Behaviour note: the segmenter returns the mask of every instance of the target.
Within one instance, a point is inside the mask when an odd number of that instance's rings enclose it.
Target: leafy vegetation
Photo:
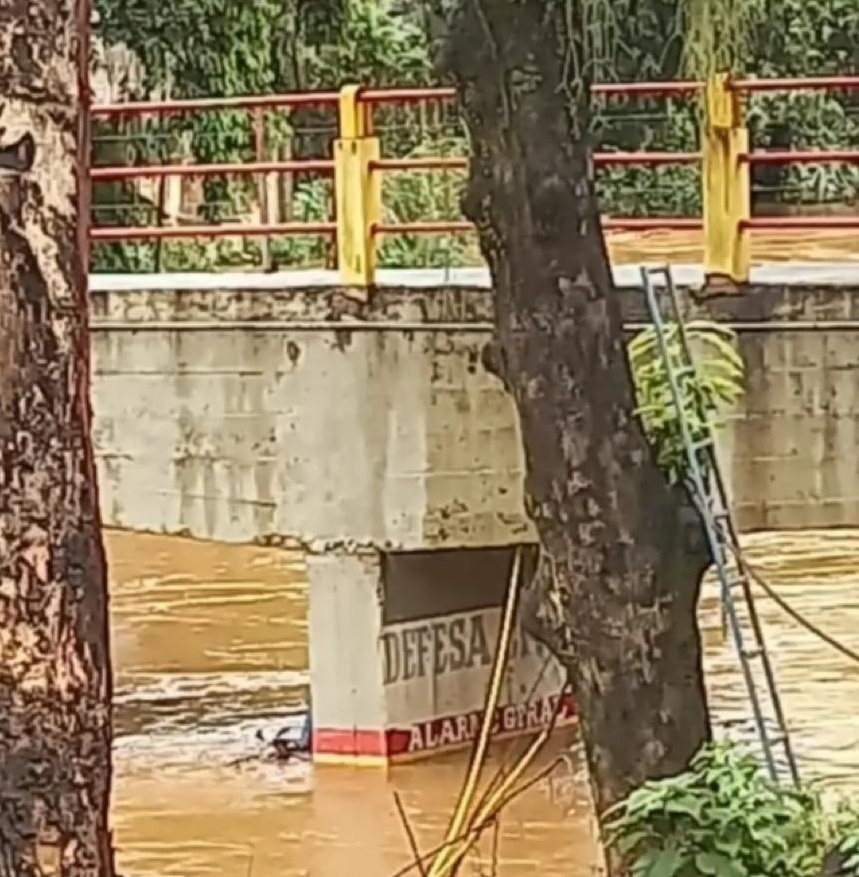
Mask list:
[[[95,0],[99,15],[98,34],[107,45],[125,45],[140,61],[145,72],[133,97],[233,95],[336,88],[349,81],[388,85],[427,85],[433,81],[430,44],[418,5],[394,0],[177,0],[168,7],[151,0]],[[780,76],[859,73],[859,6],[852,0],[628,0],[610,3],[594,0],[591,4],[595,74],[602,80],[663,79],[703,75],[719,66],[747,75]],[[215,111],[99,124],[96,163],[233,162],[252,160],[258,151],[258,122],[245,112]],[[859,141],[859,98],[836,93],[782,93],[753,98],[747,111],[755,145],[764,148],[827,148]],[[652,149],[686,151],[699,150],[700,108],[695,102],[646,98],[601,104],[596,132],[603,149]],[[694,165],[656,168],[613,168],[600,173],[599,188],[604,211],[610,215],[700,215],[700,173]],[[763,166],[754,170],[754,196],[762,212],[793,210],[805,203],[848,204],[859,199],[859,167],[827,165]],[[380,109],[376,119],[386,155],[464,154],[468,148],[451,107],[425,106]],[[193,244],[117,244],[96,247],[97,267],[103,270],[136,270],[145,265],[251,265],[263,256],[260,242]],[[265,112],[264,157],[329,157],[336,128],[333,107]],[[386,209],[391,217],[459,219],[456,177],[399,173],[385,182]],[[383,242],[382,265],[460,265],[478,259],[474,240],[456,238],[391,238]],[[259,200],[255,182],[209,179],[190,205],[192,223],[239,218],[253,213]],[[143,197],[133,187],[100,184],[95,191],[98,224],[159,224],[163,217],[158,194]],[[326,218],[331,210],[325,183],[298,177],[280,188],[283,219]],[[326,239],[306,239],[271,242],[272,259],[275,265],[322,264],[332,256]]]
[[[766,778],[755,760],[729,744],[714,744],[703,749],[692,762],[688,771],[679,776],[645,784],[609,813],[607,842],[629,862],[635,877],[817,877],[830,850],[841,851],[843,874],[859,873],[859,813],[843,805],[826,810],[819,794],[809,790],[798,791],[776,787]]]
[[[681,331],[677,323],[666,323],[666,345],[672,368],[676,372],[683,409],[690,427],[692,442],[701,442],[710,435],[710,430],[720,425],[717,416],[721,410],[734,404],[743,394],[744,366],[734,331],[724,326],[710,321],[692,321],[683,328],[689,345],[695,352],[695,373],[687,373],[683,369],[687,362]],[[638,403],[638,410],[646,438],[656,454],[658,463],[673,481],[682,480],[688,471],[688,460],[678,413],[655,328],[649,327],[636,335],[627,346]]]
[[[614,80],[700,78],[716,70],[730,70],[739,76],[780,77],[827,75],[856,75],[859,71],[859,6],[849,0],[690,0],[681,4],[672,0],[629,0],[611,5],[615,51],[600,71],[601,78]],[[824,149],[854,143],[859,139],[859,97],[854,93],[798,91],[754,96],[746,108],[754,147],[785,149]],[[636,149],[698,150],[700,107],[687,101],[618,101],[601,112],[601,139],[607,148]],[[753,169],[753,198],[759,212],[782,212],[813,204],[816,213],[822,204],[855,205],[859,197],[859,168],[847,164],[761,166]],[[698,168],[665,167],[658,172],[630,169],[603,176],[601,198],[608,213],[695,215],[700,212]]]

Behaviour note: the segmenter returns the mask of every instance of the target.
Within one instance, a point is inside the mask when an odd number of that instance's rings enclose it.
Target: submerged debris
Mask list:
[[[309,759],[312,743],[312,727],[310,710],[302,707],[288,712],[285,723],[269,739],[260,728],[254,737],[264,746],[260,752],[230,762],[230,766],[236,766],[254,761],[290,763]]]
[[[309,710],[303,710],[292,715],[297,719],[281,727],[272,738],[266,740],[262,730],[258,731],[256,737],[266,748],[269,757],[275,760],[288,761],[300,756],[307,756],[311,749],[312,731],[310,714]]]

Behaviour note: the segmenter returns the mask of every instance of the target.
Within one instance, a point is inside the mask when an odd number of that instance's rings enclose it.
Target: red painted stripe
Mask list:
[[[461,728],[463,722],[473,728],[479,727],[481,711],[452,714],[417,723],[412,726],[383,729],[320,729],[313,732],[313,752],[322,755],[394,758],[414,751],[429,753],[468,743],[473,737],[461,737],[437,746],[425,746],[416,750],[410,749],[415,730],[420,729],[421,739],[438,741],[442,738],[445,725],[449,728]],[[528,705],[508,705],[499,707],[496,713],[497,734],[519,733],[524,734],[540,730],[544,725],[531,723],[520,727],[518,720],[522,718],[521,711],[535,710],[539,711],[549,711],[548,698],[534,700]],[[577,715],[577,706],[572,696],[565,695],[558,716],[560,722],[568,721]],[[505,726],[505,718],[514,717],[512,727]]]
[[[348,729],[344,730],[330,729],[320,729],[313,732],[313,752],[328,755],[340,755],[373,756],[383,757],[388,755],[385,731],[381,729],[376,730],[366,729]]]
[[[388,751],[390,757],[438,752],[470,744],[478,732],[482,718],[482,711],[477,711],[443,716],[415,724],[406,728],[388,729]],[[551,717],[554,707],[554,698],[537,698],[526,704],[509,704],[497,708],[494,718],[493,734],[499,736],[534,733],[543,729]],[[558,722],[563,723],[576,715],[576,704],[572,697],[565,695],[558,713]],[[417,745],[413,746],[413,736]]]

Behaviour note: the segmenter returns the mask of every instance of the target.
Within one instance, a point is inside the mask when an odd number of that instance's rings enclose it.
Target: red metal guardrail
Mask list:
[[[455,90],[448,88],[348,89],[336,92],[125,103],[94,106],[95,119],[151,118],[229,110],[247,113],[253,118],[255,162],[229,163],[92,167],[93,182],[123,182],[193,178],[258,178],[292,174],[324,176],[333,180],[336,209],[326,222],[240,223],[92,227],[91,236],[95,242],[233,237],[264,238],[299,235],[321,235],[336,241],[344,281],[361,284],[372,282],[375,263],[376,238],[380,235],[458,234],[471,231],[471,224],[463,221],[382,222],[378,188],[370,182],[381,174],[402,172],[465,171],[469,163],[465,157],[381,158],[373,127],[374,110],[378,107],[455,101]],[[755,165],[818,164],[826,163],[859,164],[858,149],[810,150],[760,150],[736,147],[741,139],[714,145],[711,138],[703,138],[704,152],[600,152],[595,155],[596,167],[662,167],[713,163],[716,170],[704,174],[706,185],[720,190],[705,192],[705,203],[725,202],[702,218],[608,216],[602,221],[606,231],[705,230],[705,262],[717,273],[743,274],[744,235],[755,230],[859,230],[859,216],[786,217],[749,215],[748,170]],[[730,79],[722,76],[706,83],[686,81],[596,84],[594,94],[601,98],[693,98],[704,92],[707,97],[810,90],[859,91],[859,76],[797,79]],[[339,147],[329,159],[266,160],[265,129],[267,113],[310,108],[337,112],[339,144],[361,141],[366,145],[350,157]],[[721,119],[715,128],[745,132],[740,101],[728,101],[735,109],[731,119]],[[723,237],[727,223],[734,238],[730,252],[721,252],[714,238]],[[708,235],[715,228],[713,243]]]

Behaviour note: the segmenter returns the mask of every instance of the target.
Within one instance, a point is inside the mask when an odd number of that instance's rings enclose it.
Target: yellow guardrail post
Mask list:
[[[375,281],[376,249],[373,228],[381,217],[381,190],[379,174],[373,171],[372,164],[380,158],[380,140],[373,135],[372,124],[369,108],[361,99],[359,86],[347,85],[341,89],[339,107],[339,137],[335,144],[335,200],[336,204],[338,265],[342,281],[345,285],[365,290]]]
[[[744,283],[748,281],[751,261],[749,235],[743,224],[750,217],[750,164],[742,158],[749,150],[749,134],[745,124],[743,102],[736,90],[732,88],[729,74],[719,73],[709,78],[706,84],[706,118],[703,142],[703,197],[705,253],[704,268],[708,282]]]

